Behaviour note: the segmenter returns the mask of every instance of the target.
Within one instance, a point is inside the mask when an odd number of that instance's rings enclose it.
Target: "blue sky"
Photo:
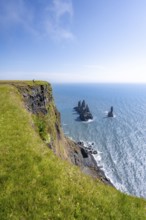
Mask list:
[[[129,82],[146,83],[146,0],[6,0],[0,0],[0,79],[40,79],[49,81],[53,83],[56,82],[89,82],[93,83],[98,82]]]

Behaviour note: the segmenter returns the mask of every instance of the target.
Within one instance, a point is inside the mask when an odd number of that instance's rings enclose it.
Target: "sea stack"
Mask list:
[[[84,99],[81,103],[81,101],[78,102],[78,106],[74,107],[75,111],[77,111],[79,114],[81,120],[84,121],[88,121],[89,119],[93,119],[93,117],[89,109],[89,107],[86,103]]]
[[[107,117],[113,117],[113,106],[111,106],[111,108],[109,112],[108,113]]]

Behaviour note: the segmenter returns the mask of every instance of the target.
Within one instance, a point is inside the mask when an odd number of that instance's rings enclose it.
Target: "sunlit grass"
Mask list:
[[[2,84],[0,86],[0,149],[0,220],[8,220],[12,219],[16,220],[20,219],[41,220],[49,219],[53,220],[60,219],[67,220],[80,219],[78,220],[113,219],[130,220],[146,219],[146,202],[145,200],[132,197],[125,195],[111,187],[102,184],[98,181],[93,180],[89,177],[82,174],[79,169],[56,157],[47,147],[43,142],[34,128],[33,120],[30,113],[26,112],[19,93],[15,87]]]
[[[46,85],[49,83],[45,81],[41,81],[32,79],[30,82],[30,80],[28,81],[29,80],[24,81],[18,80],[0,80],[0,84],[6,84],[11,85],[9,84],[13,85],[26,86],[27,85],[31,86],[34,85],[32,86],[37,85]]]

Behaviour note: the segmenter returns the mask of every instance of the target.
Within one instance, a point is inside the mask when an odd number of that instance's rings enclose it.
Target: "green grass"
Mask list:
[[[26,111],[19,93],[15,87],[1,83],[0,88],[0,151],[0,220],[58,220],[71,220],[75,219],[84,220],[108,219],[115,220],[131,220],[146,219],[146,201],[142,199],[137,198],[126,195],[109,186],[107,186],[82,174],[79,169],[56,157],[46,146],[41,139],[37,131],[35,131],[33,121],[31,114]]]
[[[44,81],[41,81],[37,80],[37,81],[32,79],[32,81],[27,81],[29,80],[24,81],[18,80],[0,80],[0,84],[3,85],[1,84],[16,85],[17,87],[17,85],[22,87],[27,85],[27,86],[42,85],[48,85],[48,82]]]

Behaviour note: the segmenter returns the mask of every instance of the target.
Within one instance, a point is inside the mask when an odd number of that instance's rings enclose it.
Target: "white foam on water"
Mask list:
[[[95,148],[95,143],[91,141],[92,142],[87,142],[83,141],[85,147],[87,147],[91,146],[92,150],[95,151],[93,150],[97,151],[97,154],[92,154],[97,164],[97,166],[102,167],[101,160],[102,160],[101,156],[102,152],[98,151],[96,147]]]
[[[116,164],[117,164],[117,161],[115,160],[112,161]]]
[[[92,118],[94,119],[90,119],[87,121],[83,121],[81,122],[87,124],[92,122],[96,119]]]
[[[75,140],[70,136],[67,137],[73,141]]]
[[[130,195],[130,194],[124,185],[120,183],[116,182],[115,182],[111,180],[111,181],[116,188],[116,189],[120,190],[120,191],[125,193],[129,195]]]
[[[101,166],[101,159],[102,159],[100,154],[97,150],[97,154],[93,154],[93,156],[96,161],[98,166]]]
[[[111,172],[107,172],[107,170],[106,170],[104,165],[102,161],[102,157],[100,160],[96,160],[97,162],[97,164],[101,169],[104,173],[108,180],[109,178],[110,181],[116,189],[122,191],[120,192],[125,192],[123,193],[129,194],[129,193],[126,187],[122,184],[114,180],[116,179],[113,177],[112,178],[112,173]],[[94,157],[95,159],[97,158],[95,157]]]

